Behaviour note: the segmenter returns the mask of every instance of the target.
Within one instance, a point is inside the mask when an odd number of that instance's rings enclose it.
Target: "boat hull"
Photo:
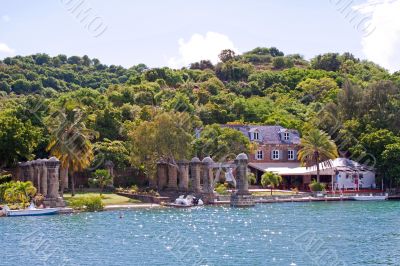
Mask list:
[[[55,208],[44,209],[26,210],[10,210],[6,212],[6,216],[11,217],[31,216],[38,216],[53,215],[57,214],[59,210]]]
[[[387,197],[385,196],[356,196],[351,198],[354,200],[359,201],[383,201],[387,199]]]

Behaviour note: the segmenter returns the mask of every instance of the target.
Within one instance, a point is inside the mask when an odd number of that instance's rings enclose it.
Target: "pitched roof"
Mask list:
[[[259,137],[262,143],[269,144],[300,144],[300,135],[298,131],[291,129],[287,129],[281,126],[275,126],[253,125],[220,125],[223,127],[227,127],[238,130],[243,133],[246,137],[250,138],[250,133],[257,131],[259,132]],[[282,135],[284,132],[288,132],[291,134],[289,140],[284,140]]]

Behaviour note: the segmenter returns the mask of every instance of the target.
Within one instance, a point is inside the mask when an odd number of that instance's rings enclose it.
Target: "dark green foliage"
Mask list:
[[[220,55],[221,62],[215,65],[206,60],[195,62],[188,68],[176,70],[165,67],[151,69],[142,63],[128,69],[115,65],[105,65],[95,58],[60,55],[54,57],[44,54],[4,58],[0,64],[0,165],[10,167],[21,161],[36,157],[46,157],[50,154],[44,149],[49,143],[52,120],[65,110],[82,109],[82,121],[95,138],[91,139],[95,148],[95,158],[91,165],[102,165],[105,160],[111,160],[119,168],[131,166],[130,158],[135,147],[130,146],[130,135],[145,122],[151,124],[165,112],[184,115],[198,127],[205,127],[210,124],[241,123],[280,125],[307,133],[312,126],[330,133],[342,153],[360,161],[368,161],[367,154],[376,159],[376,167],[379,176],[385,176],[385,183],[390,183],[392,177],[398,176],[394,164],[390,164],[397,155],[397,139],[400,135],[400,125],[398,116],[400,112],[400,72],[391,74],[373,62],[359,60],[349,53],[340,54],[330,53],[317,56],[309,62],[299,54],[286,55],[275,47],[267,48],[260,47],[239,55],[230,50],[224,50]],[[230,140],[241,142],[237,135],[220,132],[214,140],[201,139],[225,150]],[[216,152],[203,149],[196,143],[196,152],[201,156]],[[185,127],[185,132],[193,137],[194,127]],[[155,146],[150,149],[158,152]]]

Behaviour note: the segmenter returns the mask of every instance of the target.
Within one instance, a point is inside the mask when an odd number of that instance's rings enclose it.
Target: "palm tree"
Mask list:
[[[271,172],[266,172],[262,175],[261,180],[261,185],[264,187],[270,187],[271,191],[271,197],[272,195],[272,189],[278,186],[282,181],[282,177],[279,175],[275,173]]]
[[[337,146],[328,134],[323,131],[316,129],[311,129],[301,140],[300,146],[302,147],[299,151],[298,155],[298,159],[301,161],[303,166],[310,167],[316,165],[317,171],[317,182],[320,183],[320,164],[322,161],[322,167],[332,167],[332,161],[330,160],[337,158],[338,156]]]
[[[71,182],[71,192],[73,197],[75,194],[75,173],[84,169],[89,166],[91,161],[93,158],[93,148],[90,140],[96,135],[94,132],[87,129],[83,120],[83,111],[79,108],[67,109],[57,112],[55,117],[53,117],[52,126],[50,127],[51,139],[47,148],[53,156],[57,157],[60,161],[61,167],[64,171],[65,179],[68,180],[68,172],[70,172]],[[62,179],[61,186],[61,192],[62,194],[66,183]]]

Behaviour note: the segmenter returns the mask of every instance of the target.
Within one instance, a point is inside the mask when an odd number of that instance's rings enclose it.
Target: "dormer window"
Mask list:
[[[290,139],[290,133],[288,132],[284,132],[284,140],[287,141]]]
[[[253,133],[253,139],[255,140],[259,140],[259,131],[258,133],[257,131]]]

